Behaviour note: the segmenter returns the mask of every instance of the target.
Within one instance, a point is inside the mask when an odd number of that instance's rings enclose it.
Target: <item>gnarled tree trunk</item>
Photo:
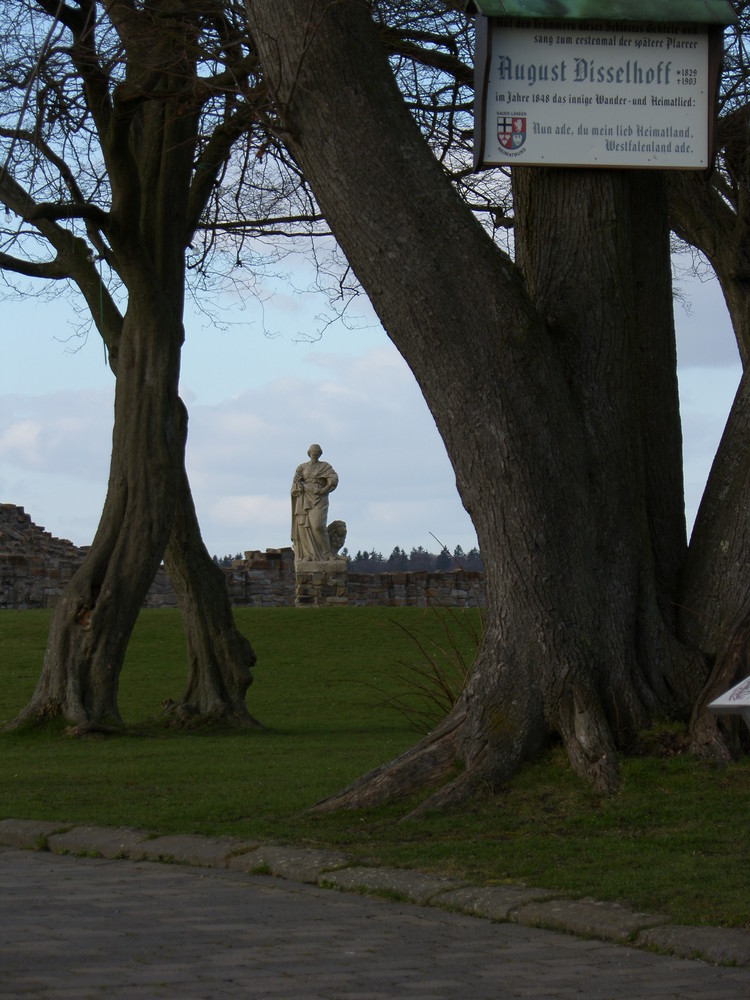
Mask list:
[[[177,722],[194,724],[221,721],[257,724],[247,710],[245,694],[252,681],[253,648],[235,625],[224,574],[209,556],[201,537],[184,464],[186,412],[175,393],[179,354],[162,367],[150,354],[159,341],[140,318],[136,328],[143,341],[143,357],[153,378],[156,400],[143,398],[144,372],[127,378],[130,324],[125,322],[116,392],[116,413],[110,484],[99,529],[87,556],[61,598],[53,616],[42,671],[33,696],[11,725],[27,725],[58,715],[81,731],[121,725],[117,699],[119,677],[129,638],[163,553],[165,564],[179,601],[188,652],[188,678],[185,691],[171,710]],[[166,429],[164,439],[153,433],[158,426]]]
[[[124,321],[119,350],[112,452],[108,490],[100,523],[90,550],[62,596],[53,614],[42,672],[31,700],[14,722],[18,725],[61,714],[69,723],[83,728],[121,724],[117,701],[118,684],[127,643],[146,594],[152,582],[171,531],[184,445],[184,427],[178,418],[177,385],[182,329],[180,322],[170,321],[168,312],[155,316],[133,296]]]
[[[446,721],[414,748],[328,803],[359,806],[447,779],[459,763],[462,771],[429,802],[453,801],[482,783],[497,786],[556,735],[563,739],[575,770],[604,791],[617,783],[617,752],[656,712],[686,713],[704,668],[673,639],[673,590],[686,551],[681,496],[665,496],[680,481],[680,436],[674,373],[649,370],[674,358],[665,213],[657,185],[639,192],[626,176],[610,172],[519,171],[515,181],[519,268],[496,249],[452,189],[403,105],[365,4],[298,3],[291,0],[247,0],[250,26],[276,97],[288,145],[309,181],[329,223],[390,336],[410,365],[444,440],[464,505],[472,517],[484,558],[487,604],[485,634],[470,683]],[[653,242],[644,247],[639,198],[649,194]],[[645,336],[638,327],[650,307],[656,312]]]

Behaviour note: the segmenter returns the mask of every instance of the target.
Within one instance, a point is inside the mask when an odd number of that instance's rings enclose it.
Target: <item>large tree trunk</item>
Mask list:
[[[16,726],[61,714],[70,724],[84,728],[121,724],[116,695],[127,642],[170,535],[184,447],[184,429],[178,417],[177,386],[182,329],[166,311],[156,316],[132,295],[120,341],[115,398],[115,417],[108,491],[99,527],[86,558],[66,589],[53,615],[42,672],[31,700],[15,721]]]
[[[608,666],[602,684],[611,719],[626,738],[656,712],[688,711],[702,672],[700,661],[691,663],[674,639],[674,599],[686,550],[680,429],[665,190],[661,176],[626,173],[528,169],[513,171],[517,257],[533,299],[558,345],[561,366],[585,425],[595,542],[587,572],[597,579],[603,629],[609,640]]]
[[[673,380],[652,427],[637,382],[649,360],[636,326],[644,311],[637,300],[649,270],[638,263],[640,227],[632,210],[633,192],[626,178],[612,173],[531,171],[518,177],[519,252],[523,274],[496,249],[451,188],[402,103],[365,5],[247,0],[251,29],[276,96],[289,147],[300,164],[336,236],[393,341],[409,364],[437,423],[455,471],[458,490],[476,528],[485,566],[488,607],[483,641],[469,685],[445,723],[413,749],[333,801],[357,806],[445,779],[459,761],[463,772],[431,802],[456,798],[482,783],[496,786],[556,734],[564,740],[573,766],[601,789],[613,789],[617,780],[616,750],[656,711],[686,711],[694,681],[680,669],[685,658],[670,635],[671,590],[684,556],[684,518],[678,504],[662,501],[665,484],[679,477],[679,425]],[[662,323],[669,271],[659,290],[658,357],[674,354],[672,322]],[[647,266],[665,266],[664,211],[657,214],[658,244]],[[649,396],[666,388],[662,375],[649,381]],[[654,455],[654,443],[665,432],[667,455]],[[654,541],[654,527],[670,520],[665,536]]]
[[[183,462],[188,416],[176,393],[179,354],[172,351],[161,357],[165,330],[162,320],[152,324],[141,314],[128,313],[119,342],[113,443],[109,489],[97,534],[84,562],[65,591],[53,615],[42,672],[31,700],[11,725],[28,725],[59,715],[80,731],[122,724],[117,703],[119,677],[129,637],[163,555],[182,615],[188,655],[188,678],[185,691],[170,713],[181,723],[234,722],[256,724],[247,709],[244,696],[251,683],[255,655],[249,642],[236,628],[224,575],[209,556],[202,539]],[[131,369],[130,354],[139,356],[140,371]],[[142,343],[132,352],[133,336]],[[177,344],[183,339],[178,327]]]

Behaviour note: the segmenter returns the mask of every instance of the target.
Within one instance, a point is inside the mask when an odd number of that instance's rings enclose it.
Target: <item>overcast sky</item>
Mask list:
[[[335,325],[311,343],[321,303],[279,285],[267,302],[225,300],[218,326],[192,311],[187,317],[181,391],[190,411],[188,470],[206,545],[213,555],[289,545],[289,489],[294,470],[315,440],[340,476],[340,486],[331,497],[330,516],[347,522],[349,552],[374,548],[387,556],[395,545],[438,550],[433,534],[451,549],[477,544],[471,523],[460,503],[448,457],[415,381],[362,298],[352,316],[356,329]],[[108,471],[114,380],[105,362],[101,341],[94,332],[83,342],[74,337],[77,319],[64,300],[3,302],[0,380],[0,502],[23,506],[35,522],[57,536],[85,545],[92,540],[104,499]],[[688,521],[692,524],[708,470],[739,380],[739,359],[717,283],[680,278],[678,284],[690,307],[676,303]]]

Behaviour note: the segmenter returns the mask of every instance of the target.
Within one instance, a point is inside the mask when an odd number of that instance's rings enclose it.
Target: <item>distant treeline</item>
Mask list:
[[[212,559],[215,564],[223,568],[228,568],[232,566],[233,562],[244,559],[244,553],[238,553],[235,555],[226,555],[222,557],[218,557],[217,555],[213,555]]]
[[[466,553],[459,544],[452,554],[446,546],[438,553],[431,553],[421,546],[414,548],[408,553],[397,545],[387,558],[377,551],[357,551],[356,556],[343,549],[341,554],[349,557],[349,572],[374,573],[405,572],[430,572],[462,569],[466,571],[481,571],[483,567],[479,550],[475,547]]]
[[[466,571],[482,571],[483,566],[479,550],[475,547],[467,552],[458,544],[452,554],[446,546],[438,553],[431,553],[421,546],[413,548],[408,552],[396,545],[388,558],[376,551],[357,551],[356,555],[352,555],[347,548],[342,549],[341,554],[349,559],[348,571],[363,573],[414,572],[430,572],[462,569]],[[213,562],[222,567],[230,567],[234,561],[243,559],[242,552],[235,555],[213,556]]]

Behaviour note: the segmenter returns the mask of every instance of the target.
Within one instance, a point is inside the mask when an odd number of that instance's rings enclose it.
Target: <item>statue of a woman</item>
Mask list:
[[[322,450],[318,444],[312,444],[308,450],[309,461],[297,466],[291,489],[292,512],[291,535],[296,562],[330,561],[334,557],[327,528],[328,496],[338,485],[338,475],[328,463],[320,461]]]

